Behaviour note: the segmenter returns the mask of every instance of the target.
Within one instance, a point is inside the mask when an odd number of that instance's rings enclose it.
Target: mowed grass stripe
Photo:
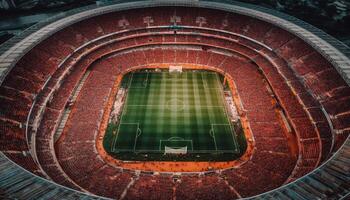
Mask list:
[[[171,91],[171,95],[170,93],[168,100],[168,103],[171,108],[169,113],[170,113],[171,116],[170,121],[171,122],[170,131],[171,135],[176,137],[177,135],[177,114],[176,108],[177,100],[177,86],[176,82],[177,82],[176,74],[170,74],[170,78],[172,79],[171,83],[171,87],[169,91]]]
[[[195,148],[200,150],[207,149],[214,150],[213,141],[210,139],[208,139],[209,134],[209,130],[211,130],[204,126],[206,125],[204,124],[210,124],[210,119],[205,119],[205,117],[209,117],[207,111],[207,109],[203,109],[197,106],[203,104],[207,105],[205,99],[206,98],[201,98],[203,93],[203,87],[202,83],[204,83],[200,80],[199,79],[200,73],[193,73],[192,79],[193,83],[193,90],[195,113],[197,126],[197,130],[195,130],[195,137],[194,144]]]
[[[159,92],[160,96],[159,101],[159,105],[160,109],[159,118],[154,120],[158,120],[158,122],[156,126],[156,132],[155,132],[157,140],[158,138],[162,138],[164,137],[163,133],[165,133],[168,127],[167,127],[165,115],[166,111],[166,93],[167,87],[166,74],[162,73],[160,77],[161,77],[160,82],[160,88]],[[160,148],[159,150],[161,150]]]
[[[182,83],[184,108],[183,120],[182,124],[183,123],[187,125],[183,127],[183,132],[186,136],[185,140],[186,139],[193,139],[188,136],[190,136],[192,132],[191,127],[191,116],[190,107],[185,105],[190,105],[190,97],[189,99],[190,93],[189,88],[188,73],[184,73],[184,78]]]
[[[141,128],[141,134],[137,141],[135,150],[142,149],[146,149],[149,147],[147,146],[152,146],[152,135],[146,133],[150,130],[151,130],[153,125],[154,125],[150,119],[154,118],[152,110],[150,110],[145,107],[142,110],[134,109],[136,112],[140,112],[143,116],[139,121]],[[146,78],[147,76],[147,81],[146,83],[144,78],[144,80],[138,80],[146,84],[145,85],[145,91],[147,91],[148,92],[138,98],[143,99],[146,101],[146,104],[153,104],[153,95],[150,95],[154,93],[154,88],[151,87],[152,83],[155,79],[153,74],[151,74],[147,73]]]
[[[204,98],[207,103],[207,104],[212,105],[213,105],[212,98],[211,100],[211,95],[210,95],[208,90],[210,90],[207,86],[206,80],[203,80],[203,76],[202,72],[200,78],[203,83],[204,91],[203,89],[204,95],[205,98]],[[215,120],[216,119],[212,119],[215,117],[215,114],[212,108],[208,107],[210,108],[207,109],[210,122],[211,125]],[[216,151],[217,149],[217,144],[215,138],[215,136],[213,135],[209,135],[212,137],[215,149]],[[216,101],[215,103],[217,103]]]
[[[229,121],[230,120],[226,117],[227,118],[222,119],[222,121],[226,121],[228,125],[229,126],[224,126],[224,128],[219,131],[215,131],[221,134],[216,137],[221,150],[225,150],[226,149],[230,146],[234,146],[235,147],[235,151],[239,152],[239,149],[236,138],[235,137],[235,133],[231,132],[233,131],[233,128]],[[219,102],[223,102],[221,103],[225,104],[225,98],[223,93],[223,89],[219,90],[216,90],[216,95],[212,95],[223,99]],[[225,131],[227,135],[227,133],[231,133],[232,138],[228,138],[225,140],[220,136],[223,134],[225,134]],[[215,81],[216,81],[218,86],[220,87],[220,78],[216,73],[215,76]],[[224,107],[222,108],[226,116],[228,116],[228,114],[226,108],[227,107]]]

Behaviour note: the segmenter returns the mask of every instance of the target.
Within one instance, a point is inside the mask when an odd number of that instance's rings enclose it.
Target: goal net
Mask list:
[[[171,147],[165,146],[165,150],[164,154],[187,154],[187,146],[181,147]]]
[[[169,66],[169,71],[170,73],[175,72],[181,73],[182,71],[182,66]]]

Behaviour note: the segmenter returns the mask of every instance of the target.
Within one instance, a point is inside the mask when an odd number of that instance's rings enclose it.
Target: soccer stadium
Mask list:
[[[3,43],[0,48],[0,199],[7,199],[213,199],[346,199],[350,197],[350,48],[343,43],[317,28],[299,19],[274,10],[242,2],[214,0],[136,0],[132,1],[104,1],[64,12],[39,22]]]

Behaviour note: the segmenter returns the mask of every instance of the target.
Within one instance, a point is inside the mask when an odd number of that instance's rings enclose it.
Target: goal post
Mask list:
[[[164,154],[187,154],[187,146],[181,147],[173,147],[165,146]]]
[[[182,138],[174,137],[173,137],[166,140],[160,140],[160,142],[159,151],[163,152],[165,154],[186,154],[190,151],[193,151],[193,145],[192,140],[186,140]]]
[[[182,66],[169,66],[169,72],[171,73],[175,72],[176,73],[181,73],[182,71]]]

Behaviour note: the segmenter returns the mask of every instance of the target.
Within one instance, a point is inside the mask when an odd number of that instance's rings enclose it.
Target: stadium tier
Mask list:
[[[222,1],[161,1],[109,2],[67,12],[37,24],[0,46],[0,197],[6,199],[237,199],[347,199],[350,191],[349,157],[350,107],[349,50],[332,37],[298,19],[277,12],[243,3]]]

